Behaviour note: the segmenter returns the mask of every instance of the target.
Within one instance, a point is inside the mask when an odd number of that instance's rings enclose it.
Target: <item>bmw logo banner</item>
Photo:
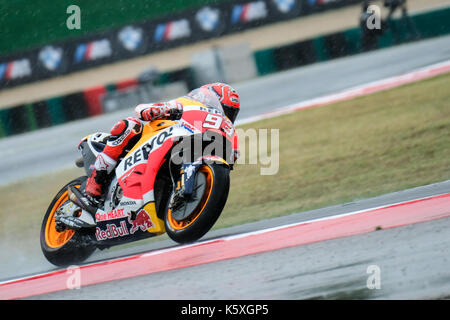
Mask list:
[[[39,51],[38,58],[38,63],[46,70],[50,72],[54,72],[61,69],[63,65],[64,56],[64,52],[61,47],[53,46],[49,45],[44,47]]]
[[[107,58],[112,56],[112,52],[111,43],[108,39],[104,38],[102,39],[96,40],[84,43],[77,44],[74,56],[74,63],[79,63],[99,60],[100,59]]]
[[[24,78],[30,77],[32,74],[32,69],[31,64],[29,59],[24,58],[22,59],[14,60],[2,63],[0,63],[0,81],[12,81]]]
[[[139,26],[126,26],[119,30],[117,34],[117,39],[119,44],[118,49],[123,50],[125,54],[135,55],[144,53],[147,49],[147,45],[148,41],[143,28]]]
[[[187,38],[191,36],[191,29],[189,20],[184,18],[185,19],[181,19],[158,24],[155,30],[153,39],[155,43],[168,42],[184,38]]]
[[[194,18],[194,27],[197,27],[197,32],[202,35],[202,38],[206,38],[223,34],[226,28],[226,22],[225,20],[226,12],[223,8],[219,7],[213,7],[207,6],[201,8],[195,13]]]
[[[282,19],[292,18],[300,15],[302,10],[302,1],[300,0],[269,0],[269,4],[271,7],[272,11],[272,15],[278,17]]]
[[[238,4],[234,6],[232,10],[231,21],[232,25],[239,24],[244,24],[249,23],[255,21],[265,20],[268,16],[268,12],[267,5],[265,1],[260,0],[258,1],[250,2],[242,4]]]
[[[220,9],[208,7],[203,7],[196,13],[195,18],[196,21],[202,30],[206,32],[212,32],[218,28],[220,21],[220,13],[221,15]]]

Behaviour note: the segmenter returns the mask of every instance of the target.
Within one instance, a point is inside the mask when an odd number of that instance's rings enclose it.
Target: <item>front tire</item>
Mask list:
[[[68,200],[68,196],[67,187],[72,184],[78,188],[84,185],[88,177],[84,176],[73,180],[63,187],[54,198],[49,207],[44,217],[41,228],[40,237],[40,241],[42,252],[49,262],[57,266],[67,266],[80,263],[85,260],[95,251],[96,247],[93,243],[94,234],[92,230],[76,230],[67,229],[61,232],[56,230],[55,214],[59,207]]]
[[[202,179],[196,178],[196,187],[199,179],[203,185],[201,186],[204,191],[198,204],[187,217],[180,221],[174,218],[170,209],[166,208],[166,212],[164,221],[167,234],[173,240],[179,243],[187,243],[195,241],[199,239],[211,229],[219,217],[225,205],[228,195],[230,183],[229,172],[229,168],[221,164],[214,163],[210,164],[205,164],[198,170],[197,175],[203,175]]]

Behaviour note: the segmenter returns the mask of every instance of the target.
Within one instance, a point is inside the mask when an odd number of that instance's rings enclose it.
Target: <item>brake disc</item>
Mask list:
[[[193,193],[192,194],[189,199],[179,199],[180,203],[173,207],[171,214],[173,218],[177,221],[181,221],[185,219],[191,215],[200,203],[206,188],[206,178],[204,173],[198,171],[197,175]]]

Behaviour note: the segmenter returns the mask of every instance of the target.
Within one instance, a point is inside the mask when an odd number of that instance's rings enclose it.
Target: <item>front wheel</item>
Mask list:
[[[44,255],[48,261],[57,266],[66,266],[83,262],[86,259],[95,251],[96,247],[93,243],[93,232],[81,230],[77,231],[70,229],[58,230],[55,220],[55,214],[62,205],[69,201],[67,187],[72,185],[78,188],[85,185],[87,177],[83,176],[73,180],[60,190],[51,203],[44,217],[41,228],[40,237],[41,248]]]
[[[167,208],[164,222],[167,233],[171,239],[179,243],[186,243],[196,241],[210,230],[219,217],[225,205],[228,195],[230,182],[229,175],[229,168],[221,164],[214,163],[210,164],[205,164],[198,170],[192,199],[176,209],[177,213]]]

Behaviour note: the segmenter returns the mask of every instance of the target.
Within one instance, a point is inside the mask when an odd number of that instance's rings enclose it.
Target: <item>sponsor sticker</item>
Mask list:
[[[125,172],[130,168],[137,164],[147,160],[150,153],[160,147],[166,140],[168,138],[172,136],[173,127],[170,127],[167,131],[163,131],[158,135],[154,137],[140,148],[123,160],[121,165],[123,168],[123,172]],[[121,180],[125,180],[122,177]]]
[[[136,201],[121,201],[119,205],[124,206],[132,206],[137,204]]]
[[[96,212],[96,220],[97,222],[102,221],[106,221],[123,218],[127,217],[127,215],[124,211],[124,209],[115,209],[117,210],[112,210],[105,213]]]
[[[133,234],[140,229],[140,230],[144,232],[148,229],[153,227],[153,223],[151,219],[149,214],[143,209],[142,210],[138,212],[135,219],[133,221],[129,215],[128,221],[132,226],[130,229],[130,233]]]
[[[114,224],[107,224],[106,229],[107,230],[101,230],[98,226],[96,229],[96,239],[99,241],[121,237],[129,235],[129,232],[126,223],[126,221],[121,221],[120,226],[118,226]]]
[[[181,124],[181,126],[187,130],[191,133],[194,133],[195,131],[195,127],[191,125],[191,124],[186,121],[183,121]]]

